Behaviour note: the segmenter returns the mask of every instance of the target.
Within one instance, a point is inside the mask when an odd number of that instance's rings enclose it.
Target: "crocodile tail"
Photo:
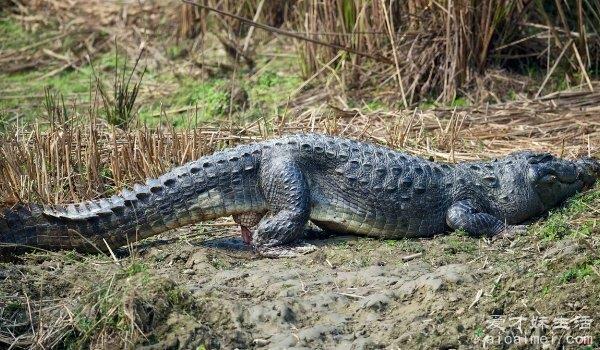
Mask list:
[[[36,228],[39,224],[43,224],[44,220],[41,215],[42,211],[42,207],[38,205],[29,205],[17,204],[13,206],[0,209],[0,248],[25,246],[31,241],[31,237],[36,236]]]
[[[145,185],[136,185],[134,191],[124,191],[116,196],[97,200],[65,205],[40,206],[35,204],[27,205],[19,205],[4,210],[0,215],[0,245],[5,246],[38,248],[54,250],[73,249],[84,252],[97,251],[106,251],[108,246],[113,248],[189,223],[196,217],[183,208],[178,208],[179,203],[188,195],[184,193],[165,195],[169,192],[163,187],[154,193]]]
[[[119,194],[108,198],[67,205],[44,206],[38,205],[18,205],[8,209],[0,210],[0,246],[16,245],[55,250],[61,249],[76,250],[85,252],[104,251],[130,243],[175,228],[197,222],[253,210],[261,205],[257,191],[257,158],[254,154],[246,160],[230,151],[205,157],[177,168],[156,179],[149,180],[143,185],[137,184],[130,190],[125,190]]]

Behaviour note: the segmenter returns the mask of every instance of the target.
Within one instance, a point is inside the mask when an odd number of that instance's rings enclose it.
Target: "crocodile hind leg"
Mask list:
[[[308,185],[302,172],[291,158],[285,155],[271,154],[271,157],[264,157],[261,162],[260,179],[260,185],[268,207],[268,212],[261,220],[253,236],[253,244],[259,252],[268,250],[269,248],[280,247],[284,249],[293,247],[285,247],[299,238],[302,234],[310,213],[310,195]],[[281,256],[290,256],[282,253]]]

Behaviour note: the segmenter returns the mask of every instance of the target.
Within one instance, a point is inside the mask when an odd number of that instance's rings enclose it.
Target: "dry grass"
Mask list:
[[[297,14],[304,19],[298,22],[298,28],[315,37],[326,37],[338,44],[369,52],[378,52],[393,59],[395,64],[391,66],[380,65],[374,66],[366,65],[363,58],[356,56],[340,62],[349,88],[378,85],[386,82],[394,83],[397,89],[397,99],[411,104],[432,96],[439,101],[450,102],[467,91],[481,89],[481,79],[494,66],[523,72],[529,66],[545,67],[548,76],[561,76],[574,83],[585,83],[590,87],[589,70],[598,69],[599,40],[597,30],[600,19],[600,5],[590,1],[557,1],[553,4],[523,0],[499,0],[476,2],[466,0],[430,1],[413,0],[402,2],[346,0],[331,2],[307,0],[298,2]],[[311,43],[300,43],[306,74],[311,74],[337,54],[336,50]],[[561,70],[549,69],[556,64]],[[326,33],[337,33],[330,36]]]
[[[198,323],[203,322],[195,314],[195,306],[187,293],[170,279],[151,274],[147,265],[138,257],[129,257],[116,262],[107,257],[88,258],[74,254],[62,255],[50,253],[43,253],[26,258],[32,263],[25,275],[21,275],[19,269],[10,267],[2,271],[6,283],[25,287],[13,295],[3,295],[0,304],[0,343],[17,349],[74,348],[110,349],[132,348],[133,344],[142,343],[152,337],[152,331],[162,332],[171,337],[179,331],[168,327],[167,319],[175,315],[182,324],[186,321]],[[52,285],[65,287],[60,291],[53,290]],[[47,259],[47,264],[36,264],[37,261]],[[5,293],[12,288],[1,290]],[[62,271],[66,266],[69,271]],[[22,308],[28,310],[24,314]]]
[[[578,91],[549,95],[537,101],[524,101],[477,107],[441,108],[425,111],[414,109],[387,112],[381,111],[364,112],[360,109],[344,106],[322,105],[298,110],[293,117],[267,117],[246,125],[234,125],[225,129],[211,126],[183,129],[165,128],[124,131],[111,126],[98,119],[87,120],[75,115],[65,122],[42,127],[38,125],[13,130],[0,136],[0,176],[7,180],[0,182],[0,196],[5,204],[21,201],[38,201],[46,203],[71,202],[110,194],[125,186],[160,174],[170,168],[227,146],[294,132],[321,132],[379,143],[443,161],[461,161],[501,156],[513,151],[525,149],[545,150],[567,157],[585,154],[598,155],[600,142],[600,114],[597,106],[600,101],[600,94]],[[194,118],[192,110],[188,119]]]

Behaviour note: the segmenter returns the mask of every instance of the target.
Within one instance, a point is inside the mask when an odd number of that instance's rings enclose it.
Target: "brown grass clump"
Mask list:
[[[179,3],[180,13],[178,24],[178,32],[179,38],[193,39],[200,35],[209,32],[215,35],[222,44],[228,54],[235,60],[244,60],[250,67],[254,66],[255,49],[259,44],[272,39],[272,37],[263,32],[256,33],[254,28],[246,25],[244,23],[230,17],[210,16],[210,11],[184,3]],[[256,1],[246,1],[242,3],[234,1],[203,1],[204,6],[217,7],[226,12],[276,27],[283,26],[286,22],[293,21],[289,14],[295,0],[271,1],[260,0]]]

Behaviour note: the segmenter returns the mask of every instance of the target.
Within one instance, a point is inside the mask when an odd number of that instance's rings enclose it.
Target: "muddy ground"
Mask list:
[[[371,349],[574,348],[596,349],[600,336],[600,280],[597,242],[576,234],[577,222],[596,210],[600,197],[597,189],[541,223],[534,224],[528,233],[511,241],[469,237],[459,232],[423,240],[378,240],[361,237],[326,237],[308,240],[319,247],[315,252],[294,258],[272,259],[259,257],[245,246],[233,226],[200,226],[172,232],[114,252],[116,256],[43,253],[27,255],[23,260],[0,264],[0,316],[4,323],[0,339],[7,341],[12,333],[14,345],[37,346],[112,348],[122,346],[149,349],[286,349]],[[591,227],[592,232],[598,235],[598,227]],[[577,211],[588,206],[587,213]]]

